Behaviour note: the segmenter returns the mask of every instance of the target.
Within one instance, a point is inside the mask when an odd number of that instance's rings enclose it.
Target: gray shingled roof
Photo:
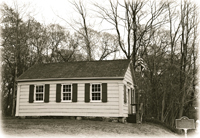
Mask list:
[[[69,62],[57,63],[37,64],[35,65],[30,68],[25,72],[18,78],[18,81],[23,80],[29,80],[34,79],[32,80],[43,79],[48,79],[67,78],[65,79],[71,78],[75,78],[96,77],[124,77],[126,71],[130,62],[130,60],[106,60],[104,61],[87,61]]]

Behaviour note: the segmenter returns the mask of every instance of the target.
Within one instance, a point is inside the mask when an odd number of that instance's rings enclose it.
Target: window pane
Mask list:
[[[65,92],[65,85],[63,85],[63,92]]]
[[[35,97],[36,101],[43,101],[43,95],[44,89],[43,85],[40,85],[36,86],[36,99]]]
[[[71,100],[71,85],[65,85],[65,92],[63,89],[63,100]],[[64,88],[64,87],[63,86],[63,88]]]
[[[40,94],[40,98],[38,99],[43,100],[43,96],[44,95]]]
[[[39,85],[41,86],[36,86],[36,92],[43,92],[43,85]]]
[[[39,86],[39,91],[42,92],[43,92],[43,86]]]
[[[36,101],[43,101],[43,94],[36,94]]]
[[[36,93],[36,101],[40,100],[39,99],[38,95]]]
[[[71,93],[67,93],[68,100],[71,100]]]
[[[67,92],[71,92],[71,85],[68,85],[68,87]]]
[[[63,92],[66,92],[66,85],[63,85]]]
[[[63,92],[71,92],[71,85],[63,85]]]
[[[100,100],[101,98],[101,85],[99,84],[92,84],[92,100]]]

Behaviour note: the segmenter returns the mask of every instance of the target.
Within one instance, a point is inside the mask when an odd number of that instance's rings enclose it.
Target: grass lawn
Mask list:
[[[129,123],[124,124],[122,123],[106,122],[100,121],[82,120],[60,119],[26,119],[8,118],[4,118],[2,119],[1,120],[1,124],[3,135],[3,136],[8,137],[63,137],[140,137],[146,137],[144,136],[153,137],[178,137],[178,135],[168,130],[162,126],[156,124],[148,123],[139,124]]]

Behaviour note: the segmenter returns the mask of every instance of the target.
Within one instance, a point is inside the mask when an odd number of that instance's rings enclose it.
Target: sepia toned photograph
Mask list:
[[[1,0],[0,5],[0,76],[1,85],[0,90],[0,137],[5,138],[58,138],[80,138],[152,138],[156,137],[173,138],[196,138],[200,136],[199,117],[199,107],[200,75],[199,68],[200,62],[199,43],[200,1],[196,0]]]

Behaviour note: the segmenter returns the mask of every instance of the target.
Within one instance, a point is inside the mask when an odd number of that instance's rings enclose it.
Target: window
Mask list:
[[[135,91],[136,90],[132,89],[132,104],[135,104]]]
[[[124,85],[124,102],[126,105],[127,101],[127,97],[126,92],[127,94],[126,90],[127,92],[126,85]]]
[[[43,101],[44,99],[44,86],[42,85],[37,85],[36,88],[35,96],[36,94],[35,98],[35,101]]]
[[[62,90],[62,100],[65,101],[71,101],[72,97],[72,92],[71,94],[72,90],[70,89],[72,89],[71,85],[63,85]]]
[[[92,101],[100,101],[101,99],[101,84],[92,84]]]

